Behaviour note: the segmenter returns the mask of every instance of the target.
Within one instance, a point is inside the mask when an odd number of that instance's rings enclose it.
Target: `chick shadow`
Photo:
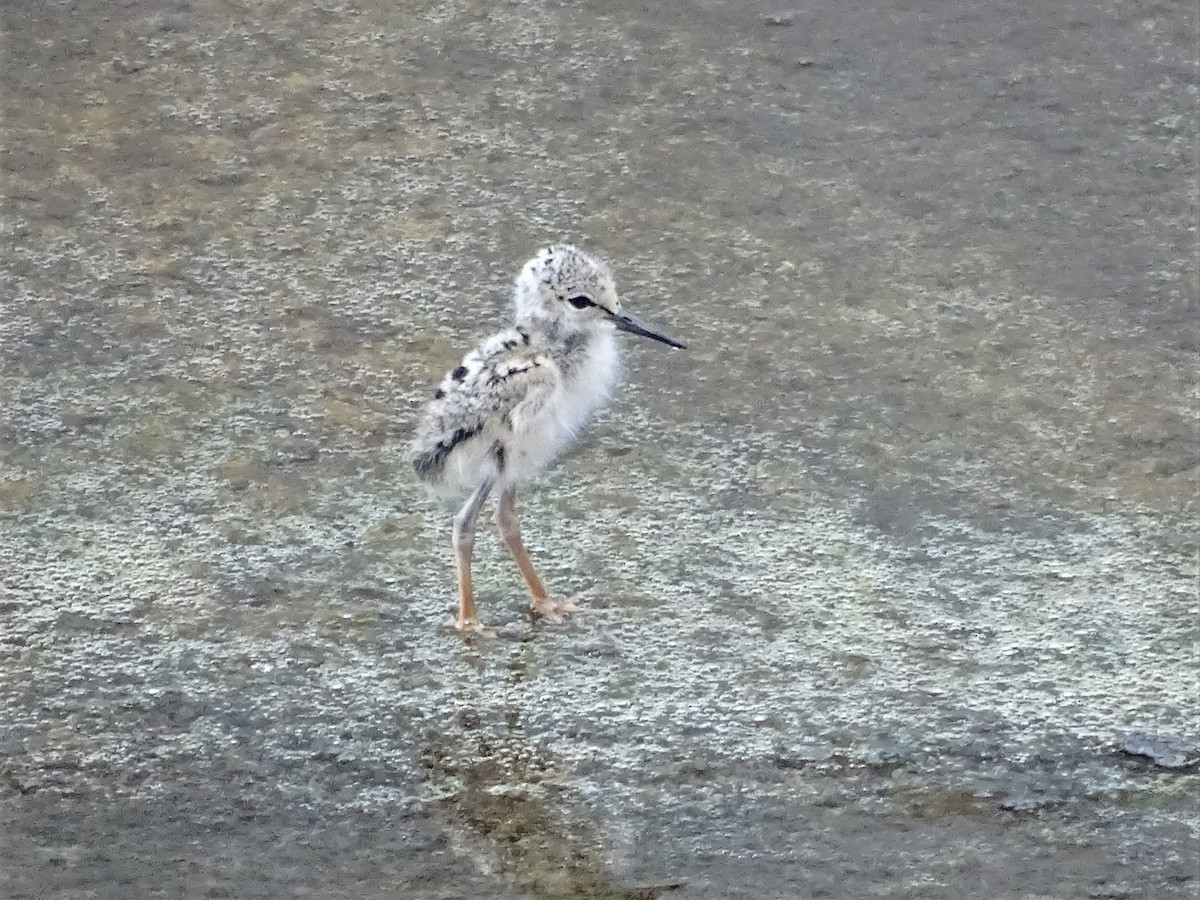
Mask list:
[[[656,900],[684,886],[683,881],[664,879],[633,883],[617,875],[606,861],[611,854],[599,830],[570,795],[564,768],[530,737],[523,725],[517,697],[531,675],[534,645],[542,629],[534,625],[507,650],[507,659],[497,666],[496,641],[460,645],[462,672],[455,684],[452,720],[427,736],[419,760],[430,795],[453,842],[469,853],[480,854],[518,888],[538,898],[597,898],[601,900]],[[498,673],[502,678],[498,704],[494,684]]]

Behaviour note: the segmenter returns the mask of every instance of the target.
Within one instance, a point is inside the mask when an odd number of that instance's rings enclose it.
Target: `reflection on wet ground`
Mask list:
[[[340,3],[307,6],[174,0],[121,6],[11,3],[5,7],[0,409],[0,893],[6,896],[701,897],[1190,897],[1195,891],[1200,720],[1197,716],[1197,311],[1194,23],[1174,5],[1038,8],[1006,3],[855,9],[724,4]],[[528,622],[518,579],[495,542],[480,538],[477,587],[498,639],[466,644],[443,627],[453,600],[445,514],[413,484],[403,450],[418,402],[472,341],[500,321],[514,268],[540,243],[570,237],[613,260],[621,289],[650,317],[672,322],[692,349],[670,358],[628,346],[629,391],[527,502],[526,534],[552,586],[587,609],[562,629]]]

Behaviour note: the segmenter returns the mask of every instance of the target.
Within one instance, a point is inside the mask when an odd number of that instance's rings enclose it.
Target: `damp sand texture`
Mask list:
[[[0,896],[462,898],[1191,898],[1197,889],[1197,506],[1196,19],[1184,5],[962,3],[852,9],[706,2],[235,4],[198,0],[106,4],[12,1],[3,9],[0,308]],[[421,402],[466,349],[505,320],[513,271],[540,245],[573,239],[611,262],[630,309],[671,326],[686,355],[626,344],[627,386],[570,456],[522,499],[525,537],[548,582],[584,608],[563,627],[531,624],[522,585],[497,538],[480,529],[475,584],[496,640],[469,642],[442,627],[455,607],[447,515],[414,481],[405,451]]]

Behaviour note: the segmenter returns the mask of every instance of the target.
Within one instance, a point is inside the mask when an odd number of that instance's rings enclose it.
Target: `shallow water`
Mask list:
[[[971,3],[854,11],[730,4],[357,4],[97,3],[5,6],[3,364],[0,374],[0,889],[6,896],[687,897],[1190,897],[1196,889],[1200,738],[1195,515],[1197,305],[1194,20],[1178,5],[1073,9]],[[630,341],[627,390],[525,504],[526,534],[551,586],[586,608],[565,628],[529,624],[518,577],[493,540],[480,539],[476,580],[497,640],[467,644],[445,628],[453,603],[447,515],[413,483],[404,448],[419,403],[472,341],[502,320],[509,281],[534,247],[566,236],[611,259],[628,306],[690,343],[686,355]]]

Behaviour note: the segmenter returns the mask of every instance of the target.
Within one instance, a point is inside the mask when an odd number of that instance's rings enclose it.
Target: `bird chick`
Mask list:
[[[494,523],[529,588],[533,613],[555,622],[576,606],[551,600],[523,544],[515,504],[517,492],[554,461],[573,442],[586,420],[609,399],[620,375],[616,331],[640,335],[682,350],[685,346],[623,313],[610,269],[605,263],[570,244],[557,244],[539,252],[517,275],[514,293],[514,325],[483,340],[443,380],[423,412],[414,440],[412,462],[417,477],[438,492],[469,496],[454,520],[453,536],[460,608],[455,627],[464,632],[484,631],[476,616],[471,574],[476,518],[493,489],[500,492]]]

